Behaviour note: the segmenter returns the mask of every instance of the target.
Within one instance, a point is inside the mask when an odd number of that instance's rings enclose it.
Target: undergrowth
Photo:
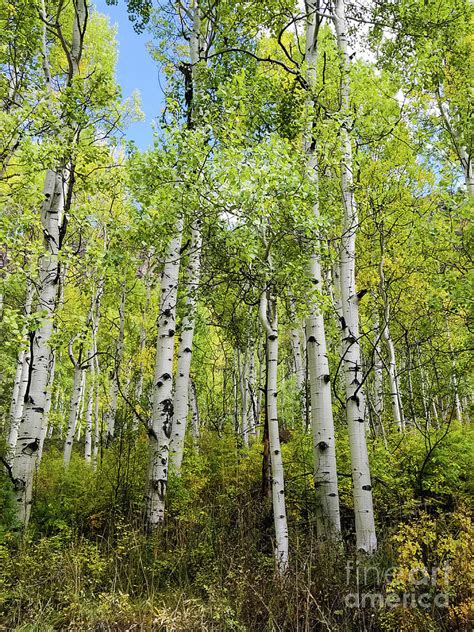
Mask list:
[[[472,431],[456,429],[444,437],[435,433],[423,438],[416,432],[389,438],[390,449],[373,439],[370,451],[379,542],[379,552],[369,559],[358,558],[354,550],[348,448],[343,436],[338,441],[338,461],[344,541],[341,546],[317,541],[315,530],[310,438],[295,432],[284,446],[292,566],[284,580],[274,577],[271,505],[261,494],[261,446],[256,444],[246,451],[238,450],[232,437],[203,436],[199,453],[188,450],[182,477],[170,479],[167,522],[157,534],[149,537],[142,528],[148,439],[142,435],[133,442],[123,435],[103,454],[95,471],[77,453],[65,472],[59,444],[46,452],[36,483],[34,508],[30,527],[22,533],[15,524],[8,496],[8,478],[2,478],[0,548],[0,621],[7,630],[136,630],[191,631],[434,630],[470,630],[472,599],[474,533],[469,515],[473,466]]]

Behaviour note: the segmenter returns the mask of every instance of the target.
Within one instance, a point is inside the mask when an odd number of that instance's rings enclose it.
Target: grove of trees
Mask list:
[[[472,15],[469,0],[108,0],[111,16],[120,1],[163,75],[165,102],[146,151],[125,140],[124,129],[141,115],[137,99],[124,99],[116,77],[118,49],[115,30],[90,0],[0,0],[0,117],[0,627],[11,630],[432,630],[469,630],[473,620],[474,530],[470,520],[473,486],[473,237]]]

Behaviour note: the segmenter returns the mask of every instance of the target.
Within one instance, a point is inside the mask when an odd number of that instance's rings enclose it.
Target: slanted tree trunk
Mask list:
[[[267,387],[266,400],[268,420],[268,431],[272,478],[272,500],[275,534],[275,558],[277,571],[281,576],[288,570],[289,550],[289,542],[286,512],[283,461],[280,442],[277,399],[278,395],[277,377],[278,363],[278,325],[276,300],[272,297],[268,300],[267,291],[262,291],[259,310],[259,316],[266,334],[266,357]]]
[[[25,348],[27,332],[27,328],[25,325],[22,330],[22,347],[19,352],[18,357],[10,409],[10,429],[8,439],[8,444],[12,451],[15,449],[18,436],[18,429],[23,413],[24,399],[28,382],[30,357],[29,349]],[[34,290],[34,285],[28,277],[24,309],[24,316],[28,317],[31,313]]]
[[[341,57],[341,89],[343,121],[340,128],[342,147],[341,172],[341,185],[344,213],[340,255],[341,275],[341,292],[343,319],[342,325],[344,349],[344,364],[346,403],[346,414],[350,445],[357,549],[369,553],[375,552],[377,545],[373,508],[371,480],[366,438],[365,409],[365,401],[362,386],[362,370],[359,328],[359,299],[357,295],[355,279],[355,251],[358,216],[354,193],[352,147],[349,131],[351,127],[350,80],[350,59],[348,48],[344,0],[334,0],[334,20],[337,42]]]
[[[158,334],[155,372],[153,388],[153,401],[152,416],[149,432],[150,444],[149,479],[147,498],[146,519],[149,530],[154,531],[164,520],[168,474],[169,444],[171,434],[173,414],[173,401],[172,397],[173,381],[174,340],[176,325],[176,308],[180,262],[180,252],[182,237],[183,221],[180,217],[177,222],[174,235],[170,242],[161,280],[160,308],[158,319]]]
[[[314,478],[317,500],[317,530],[319,537],[338,538],[340,531],[340,517],[333,414],[331,389],[325,330],[324,317],[317,303],[317,298],[313,297],[310,306],[310,312],[306,322],[306,338],[311,408],[311,420],[314,460]],[[316,82],[318,20],[316,13],[319,2],[315,0],[308,0],[306,4],[307,18],[305,59],[307,64],[307,80],[310,91],[315,90]],[[305,132],[304,149],[306,154],[308,175],[316,192],[316,199],[319,194],[318,160],[315,145],[313,125],[311,122]],[[315,290],[322,291],[322,281],[320,257],[315,251],[310,258],[309,276]],[[306,105],[308,115],[314,118],[314,101],[310,92]],[[316,200],[313,211],[316,219],[320,217],[319,204]]]
[[[42,322],[35,331],[31,332],[29,379],[22,420],[20,424],[12,470],[12,474],[15,481],[15,493],[17,516],[22,523],[28,523],[31,508],[32,488],[47,393],[47,384],[51,369],[51,350],[50,345],[60,277],[60,267],[59,256],[66,228],[64,217],[71,199],[74,180],[71,176],[74,171],[73,162],[69,159],[59,161],[57,168],[47,170],[43,192],[44,198],[41,210],[41,221],[44,239],[44,249],[39,259],[38,289],[38,307],[43,313]],[[87,0],[76,0],[71,41],[63,44],[68,47],[68,63],[67,86],[71,85],[78,74],[87,22],[88,12]],[[43,40],[43,58],[47,87],[51,85],[45,36]],[[65,114],[66,134],[73,137],[73,145],[77,140],[77,131],[67,124],[67,114]],[[45,13],[43,4],[41,11]]]
[[[51,369],[48,382],[48,386],[41,433],[36,467],[39,468],[41,462],[46,434],[48,434],[48,438],[51,438],[52,434],[52,424],[49,424],[49,416],[52,403],[52,398],[56,365],[57,361],[57,351],[52,349]],[[59,293],[58,301],[56,309],[59,312],[62,308],[64,304],[64,300],[65,282],[67,274],[67,265],[64,265],[61,270]],[[55,323],[55,327],[57,327],[57,323]]]
[[[20,521],[26,524],[29,520],[32,492],[32,485],[40,439],[44,411],[46,403],[47,386],[51,365],[51,349],[49,343],[53,330],[53,320],[56,304],[60,266],[58,257],[60,249],[64,204],[65,174],[60,171],[56,172],[49,170],[46,175],[44,190],[44,199],[41,214],[44,237],[44,251],[39,260],[39,279],[38,308],[44,315],[41,325],[34,331],[30,333],[30,361],[28,377],[28,385],[24,399],[24,412],[19,428],[13,465],[17,514]]]
[[[202,242],[200,221],[196,219],[193,223],[191,230],[191,240],[188,264],[186,270],[185,290],[186,302],[186,312],[183,318],[178,355],[173,406],[173,419],[172,434],[170,442],[170,454],[171,466],[176,473],[180,474],[183,457],[185,437],[189,404],[189,387],[193,340],[194,335],[197,294],[200,278],[200,255]]]

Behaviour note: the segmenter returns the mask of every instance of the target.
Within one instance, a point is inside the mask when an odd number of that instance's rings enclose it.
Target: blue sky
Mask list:
[[[126,138],[134,141],[140,149],[145,149],[152,144],[152,129],[151,125],[153,118],[159,115],[163,105],[163,91],[159,81],[158,65],[152,59],[145,44],[150,40],[150,35],[145,32],[139,35],[134,30],[127,13],[125,0],[120,0],[116,6],[108,6],[105,0],[94,0],[97,10],[109,16],[111,23],[118,25],[119,59],[118,58],[117,76],[124,98],[130,96],[135,89],[141,93],[141,107],[146,119],[142,122],[132,124],[125,130]],[[163,86],[163,78],[160,82]]]

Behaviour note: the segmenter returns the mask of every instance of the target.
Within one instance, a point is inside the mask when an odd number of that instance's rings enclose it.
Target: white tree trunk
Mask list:
[[[233,382],[233,410],[234,430],[237,440],[240,436],[240,430],[238,410],[238,371],[237,352],[234,348],[233,355],[233,370],[232,374]]]
[[[317,504],[316,510],[317,530],[319,537],[338,538],[341,528],[340,519],[334,424],[333,418],[331,388],[323,314],[313,303],[310,308],[310,314],[306,324],[309,377],[311,401],[311,422],[313,441],[314,465],[314,476]],[[311,266],[312,279],[317,280],[320,270],[320,264],[316,257],[312,257]]]
[[[374,349],[374,411],[380,428],[383,429],[383,422],[382,418],[384,402],[383,399],[383,370],[384,366],[381,354],[380,340],[379,321],[377,320],[374,327],[374,343],[373,341]]]
[[[399,431],[405,431],[405,426],[401,411],[400,402],[400,396],[397,375],[397,368],[394,343],[391,337],[388,322],[384,328],[383,335],[387,346],[389,362],[388,369],[390,389],[390,397],[393,419],[397,426]]]
[[[258,418],[257,411],[256,388],[256,379],[255,356],[253,341],[250,341],[249,346],[249,369],[248,386],[250,402],[251,420],[249,423],[249,432],[252,436],[256,436],[257,432]]]
[[[48,432],[49,414],[51,409],[55,370],[56,366],[56,353],[53,351],[52,359],[52,363],[47,392],[42,426],[36,466],[38,469],[42,459],[45,437],[46,438]]]
[[[382,223],[380,236],[381,248],[381,257],[379,266],[380,286],[380,291],[383,301],[383,314],[384,318],[383,327],[383,335],[388,353],[388,368],[390,391],[390,398],[393,420],[396,424],[400,432],[404,431],[405,427],[401,404],[401,398],[398,381],[398,375],[395,350],[393,340],[390,334],[389,322],[390,320],[390,305],[388,293],[386,287],[384,269],[384,244],[383,225]]]
[[[240,393],[241,413],[241,420],[240,424],[242,435],[242,440],[245,447],[248,447],[249,443],[248,411],[248,349],[243,358],[238,348],[237,350],[237,358]]]
[[[173,415],[172,434],[170,442],[170,456],[171,466],[174,472],[180,474],[183,457],[185,437],[189,404],[189,385],[196,310],[197,294],[200,278],[200,256],[202,243],[200,221],[195,219],[192,226],[190,249],[188,264],[186,268],[185,293],[186,299],[186,312],[183,318],[178,354],[173,405]]]
[[[20,387],[23,381],[22,377],[25,373],[25,391],[28,372],[26,358],[26,351],[23,347],[18,354],[17,365],[15,375],[11,402],[10,411],[10,427],[8,439],[9,446],[13,449],[15,448],[18,432],[18,428],[22,414],[23,403],[21,398]]]
[[[44,190],[44,201],[42,206],[41,217],[45,242],[45,250],[39,260],[39,283],[38,308],[44,315],[40,326],[32,333],[31,354],[29,372],[29,386],[24,398],[24,411],[19,427],[13,466],[13,476],[15,480],[15,490],[17,513],[19,520],[24,523],[28,522],[30,513],[33,481],[40,438],[44,410],[46,403],[47,386],[51,362],[51,349],[49,343],[53,330],[53,319],[58,291],[60,234],[64,204],[64,183],[62,174],[49,170],[46,175]]]
[[[278,409],[278,325],[276,300],[271,300],[270,306],[265,290],[260,297],[259,317],[266,332],[267,353],[266,358],[267,382],[267,407],[272,479],[272,499],[275,534],[275,558],[277,571],[281,576],[287,571],[289,559],[289,541],[285,499],[284,474],[279,432]]]
[[[179,217],[175,230],[175,234],[170,242],[161,280],[160,309],[158,319],[158,334],[156,360],[153,390],[153,403],[151,423],[149,431],[150,445],[149,479],[146,515],[149,530],[155,530],[164,519],[168,475],[169,445],[171,434],[173,414],[173,402],[172,398],[173,382],[174,340],[176,325],[176,308],[180,262],[180,251],[183,227],[183,220]]]
[[[90,463],[92,458],[92,432],[93,410],[95,388],[94,379],[94,374],[91,369],[90,375],[88,391],[86,412],[85,425],[85,442],[84,457],[86,462]]]
[[[365,403],[362,382],[358,299],[355,281],[355,244],[358,221],[357,209],[354,194],[352,149],[350,136],[348,130],[351,124],[350,85],[350,60],[347,44],[347,26],[343,0],[334,0],[334,21],[338,46],[342,60],[342,75],[341,82],[343,123],[340,128],[342,144],[341,177],[341,186],[343,198],[344,216],[340,258],[341,268],[341,291],[343,318],[342,327],[343,332],[346,405],[346,414],[350,445],[357,549],[369,553],[375,552],[377,545],[373,507],[372,490],[366,438],[365,411]]]
[[[82,372],[80,397],[79,401],[79,405],[76,422],[76,442],[79,442],[81,438],[82,428],[82,423],[84,408],[85,398],[86,372],[85,367]]]
[[[10,429],[8,439],[8,444],[12,451],[15,449],[18,436],[18,430],[23,412],[24,401],[28,380],[29,372],[30,354],[29,349],[25,349],[24,346],[28,341],[25,340],[27,332],[26,325],[22,329],[22,348],[19,352],[18,357],[10,409]],[[34,290],[34,285],[28,277],[24,309],[24,316],[27,317],[31,314]]]
[[[80,365],[76,360],[74,367],[74,373],[73,386],[71,394],[68,422],[66,437],[63,456],[65,466],[69,464],[71,457],[74,438],[79,411],[81,395],[82,394],[83,370]]]
[[[317,500],[317,532],[320,537],[338,538],[340,531],[340,517],[334,429],[331,388],[325,331],[324,317],[314,297],[310,304],[310,312],[306,322],[306,340],[311,406],[311,420],[314,460],[314,477]],[[308,0],[306,4],[307,14],[306,44],[307,80],[311,91],[315,88],[317,55],[317,20],[316,11],[318,3],[314,0]],[[304,149],[306,153],[308,176],[316,192],[316,200],[319,193],[319,185],[317,155],[313,137],[313,125],[309,124],[304,137]],[[313,253],[310,260],[309,275],[315,290],[322,291],[322,278],[319,254]],[[314,102],[309,95],[306,105],[310,121],[314,116]],[[320,217],[319,203],[316,201],[313,209],[316,220]]]
[[[383,398],[383,371],[384,365],[381,353],[382,353],[380,346],[380,325],[378,319],[376,319],[374,327],[374,400],[374,409],[378,431],[382,436],[386,446],[385,427],[383,421],[383,409],[384,405]]]
[[[306,427],[306,420],[305,403],[306,399],[305,394],[305,366],[301,349],[301,338],[302,336],[301,327],[295,327],[290,328],[290,341],[293,359],[294,374],[296,379],[296,386],[301,406],[299,412],[301,415],[302,427],[304,431]],[[290,309],[290,317],[294,323],[294,309]]]
[[[43,312],[42,322],[32,334],[29,382],[25,398],[24,411],[19,430],[12,470],[14,481],[17,516],[21,522],[27,524],[30,514],[33,482],[47,393],[47,384],[51,366],[51,354],[50,341],[53,330],[53,319],[55,312],[60,274],[59,254],[63,237],[63,217],[66,197],[65,189],[68,178],[65,162],[61,161],[56,171],[49,168],[46,174],[44,186],[44,198],[41,210],[41,221],[44,239],[44,249],[39,260],[39,276],[38,308]],[[87,0],[77,0],[74,13],[72,35],[69,51],[70,68],[68,75],[68,86],[78,73],[88,13],[87,8]],[[49,72],[46,48],[43,51],[46,81],[49,85]],[[73,135],[77,140],[77,129]],[[72,182],[68,181],[68,187],[72,187]],[[69,188],[68,200],[72,192]],[[40,9],[44,12],[44,6]]]
[[[200,433],[200,421],[198,403],[195,383],[191,378],[189,381],[189,397],[191,413],[191,432],[194,448],[198,447],[199,443]]]
[[[77,360],[73,352],[74,339],[69,343],[69,356],[74,367],[74,373],[73,388],[71,396],[70,408],[66,438],[64,449],[64,462],[67,467],[71,457],[74,435],[77,429],[77,435],[76,440],[79,441],[81,428],[80,424],[82,417],[86,388],[86,370],[90,369],[92,374],[91,381],[93,381],[93,372],[94,360],[97,360],[96,351],[96,339],[100,315],[100,304],[103,288],[103,282],[101,279],[92,297],[91,304],[86,322],[86,327],[91,326],[92,334],[92,339],[91,346],[87,354],[87,360],[83,362],[83,355],[84,341],[80,340],[79,350]]]
[[[96,355],[94,359],[95,363],[95,377],[96,381],[95,388],[94,420],[94,440],[93,447],[92,460],[94,468],[98,467],[97,466],[97,462],[99,449],[100,439],[100,422],[99,418],[100,410],[100,366]]]
[[[265,352],[263,343],[259,332],[259,338],[257,350],[257,354],[259,366],[258,377],[256,403],[257,436],[260,436],[261,417],[262,407],[263,385],[264,384],[263,377],[263,373],[266,361],[265,356]]]

